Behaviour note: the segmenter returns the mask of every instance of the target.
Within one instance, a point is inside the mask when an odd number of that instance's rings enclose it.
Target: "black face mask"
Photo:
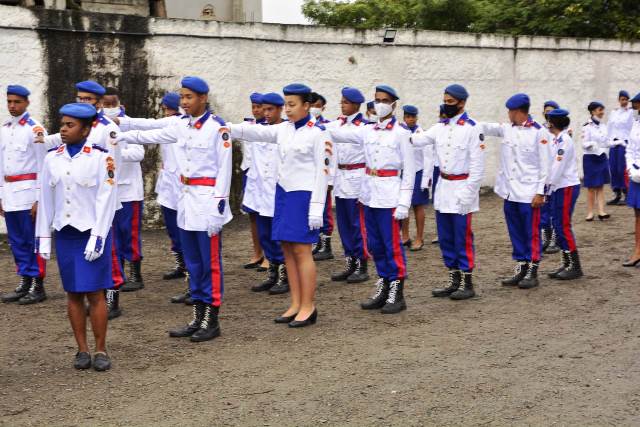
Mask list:
[[[444,104],[443,108],[443,112],[447,118],[452,118],[457,115],[460,109],[457,104],[449,105],[451,104]]]

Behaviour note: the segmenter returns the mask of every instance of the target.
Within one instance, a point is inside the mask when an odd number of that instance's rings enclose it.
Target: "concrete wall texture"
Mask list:
[[[244,24],[187,20],[131,18],[123,16],[30,10],[0,5],[0,62],[11,66],[0,67],[0,101],[4,105],[4,87],[11,83],[25,84],[33,92],[31,112],[55,129],[55,107],[74,98],[73,84],[77,79],[92,78],[120,88],[130,114],[152,116],[158,115],[158,98],[165,91],[178,89],[181,76],[198,75],[208,80],[212,89],[210,99],[215,112],[229,121],[238,121],[249,114],[248,94],[254,91],[278,91],[290,82],[304,82],[328,98],[327,118],[339,115],[340,87],[355,86],[372,98],[375,84],[386,83],[396,87],[402,102],[414,104],[421,108],[421,125],[427,126],[435,122],[444,86],[456,82],[465,85],[471,94],[467,104],[471,116],[478,121],[507,121],[504,99],[516,92],[525,91],[532,98],[534,116],[539,116],[544,100],[553,99],[572,112],[572,129],[579,129],[588,116],[586,105],[593,99],[601,100],[610,108],[615,107],[618,90],[624,88],[633,93],[640,91],[640,43],[609,40],[530,37],[400,30],[393,45],[383,45],[381,32],[304,26],[251,23]],[[151,222],[157,218],[152,191],[158,155],[151,149],[144,165]],[[496,145],[489,141],[484,185],[493,185],[497,164]]]

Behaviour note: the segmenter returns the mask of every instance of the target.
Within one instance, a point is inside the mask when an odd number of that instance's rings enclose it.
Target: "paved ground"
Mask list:
[[[540,288],[528,291],[501,288],[498,280],[511,270],[510,251],[499,199],[492,196],[482,197],[482,212],[475,217],[479,297],[466,303],[432,299],[429,290],[444,281],[445,274],[436,245],[409,255],[408,311],[392,317],[360,310],[357,303],[371,292],[371,284],[349,285],[330,283],[330,271],[341,267],[342,260],[324,262],[319,265],[318,325],[294,331],[271,322],[286,306],[286,298],[250,293],[248,287],[263,276],[240,268],[246,257],[248,231],[245,217],[237,221],[225,232],[224,253],[227,292],[221,318],[223,337],[200,345],[168,338],[166,330],[187,320],[188,308],[166,303],[184,284],[159,280],[168,263],[167,240],[162,232],[146,232],[144,237],[146,289],[123,297],[125,316],[110,323],[108,342],[115,368],[109,373],[77,372],[71,367],[75,346],[65,312],[65,301],[54,263],[48,281],[49,301],[35,307],[0,304],[0,425],[258,425],[262,426],[301,425],[640,425],[640,292],[640,270],[619,267],[633,247],[632,211],[624,207],[611,208],[611,221],[585,223],[584,193],[574,216],[586,277],[570,284],[543,279]],[[9,291],[16,283],[7,246],[0,244],[0,291]],[[542,270],[547,271],[558,264],[558,255],[544,260]],[[427,239],[433,238],[433,212],[428,213]]]

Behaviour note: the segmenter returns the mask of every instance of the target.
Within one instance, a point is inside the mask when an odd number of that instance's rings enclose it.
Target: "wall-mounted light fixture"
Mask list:
[[[392,43],[395,41],[396,33],[397,35],[397,30],[393,29],[386,29],[384,32],[383,38],[383,42],[386,43]]]

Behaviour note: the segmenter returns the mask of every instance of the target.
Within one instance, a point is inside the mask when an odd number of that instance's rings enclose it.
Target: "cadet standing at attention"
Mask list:
[[[610,150],[609,155],[609,161],[611,177],[611,186],[615,195],[613,199],[607,202],[607,205],[625,205],[627,201],[622,199],[623,194],[626,199],[627,189],[626,175],[627,169],[625,163],[625,150],[633,124],[633,110],[629,104],[629,93],[625,90],[621,90],[618,95],[618,99],[620,107],[611,111],[608,122],[608,133]]]
[[[2,302],[17,302],[22,305],[37,303],[47,299],[44,287],[45,261],[34,252],[35,218],[38,207],[39,175],[46,153],[44,144],[35,142],[46,135],[45,128],[28,113],[30,91],[21,85],[9,85],[7,89],[7,104],[11,119],[5,122],[0,129],[0,213],[5,219],[10,247],[16,264],[16,271],[20,278],[20,282],[13,292],[1,296]]]
[[[542,240],[543,244],[543,252],[546,254],[553,254],[561,251],[556,242],[557,238],[553,226],[552,216],[553,212],[552,202],[550,197],[547,197],[545,203],[541,209]],[[549,131],[549,127],[550,127],[547,116],[549,112],[560,107],[556,101],[549,100],[543,103],[543,116],[545,119],[543,126],[548,133],[549,141],[553,140],[553,135]],[[551,164],[555,158],[555,154],[553,150],[552,144],[548,144]]]
[[[605,112],[605,108],[603,104],[597,101],[590,102],[587,108],[591,116],[589,120],[583,127],[582,139],[582,144],[584,152],[583,157],[583,166],[584,186],[588,189],[587,210],[587,214],[586,221],[593,221],[594,217],[594,207],[597,207],[599,220],[605,220],[611,216],[604,211],[605,202],[604,197],[604,185],[610,183],[610,174],[609,165],[607,157],[608,150],[608,145],[607,126],[602,122]]]
[[[628,260],[623,263],[623,267],[636,267],[640,262],[640,118],[636,115],[630,136],[629,144],[626,153],[626,163],[630,180],[627,201],[628,206],[634,209],[635,219],[635,246],[633,254]],[[633,110],[640,111],[640,92],[631,99]]]
[[[433,297],[448,297],[455,300],[463,300],[475,296],[472,274],[475,264],[475,252],[472,227],[472,213],[479,210],[479,192],[484,171],[484,137],[480,129],[465,111],[466,102],[469,96],[467,90],[459,84],[453,84],[444,89],[444,120],[424,132],[413,135],[412,139],[415,146],[435,145],[436,158],[440,168],[440,178],[437,183],[434,199],[439,243],[445,264],[449,271],[449,279],[446,286],[432,290]]]

